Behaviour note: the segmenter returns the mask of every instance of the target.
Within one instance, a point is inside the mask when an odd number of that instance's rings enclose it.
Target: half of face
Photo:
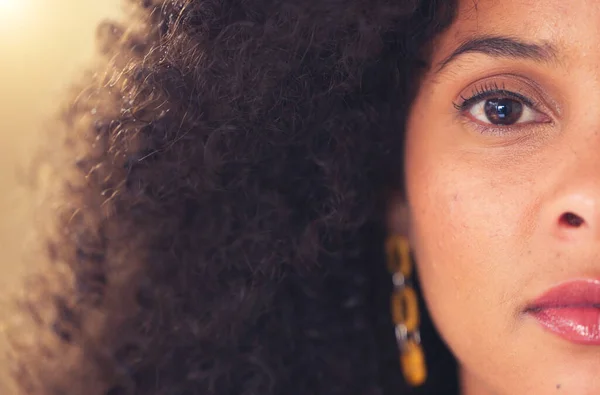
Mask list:
[[[481,1],[463,0],[454,25],[435,41],[430,70],[424,77],[407,123],[405,166],[406,201],[399,203],[409,214],[395,216],[396,229],[409,233],[427,304],[438,330],[460,362],[465,394],[556,394],[557,388],[568,394],[585,395],[600,394],[600,3],[590,0],[531,0]]]

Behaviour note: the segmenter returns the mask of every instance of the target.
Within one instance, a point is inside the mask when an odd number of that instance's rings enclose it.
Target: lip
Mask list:
[[[578,344],[591,345],[600,345],[600,280],[576,280],[560,284],[547,291],[527,306],[525,312],[537,320],[544,328],[568,341]]]

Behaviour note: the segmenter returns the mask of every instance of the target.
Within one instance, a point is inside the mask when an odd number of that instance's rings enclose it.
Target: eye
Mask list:
[[[467,109],[467,113],[473,118],[481,123],[505,126],[524,123],[539,122],[543,121],[541,114],[533,109],[528,105],[516,99],[507,97],[495,97],[497,98],[482,99],[474,103],[471,107]]]
[[[455,106],[460,113],[483,126],[490,126],[507,127],[520,124],[544,123],[551,122],[550,118],[538,109],[538,104],[523,94],[514,92],[503,87],[501,89],[496,82],[476,87],[471,96],[467,98],[461,96],[463,102]]]
[[[475,131],[479,134],[490,135],[497,137],[509,136],[513,137],[520,136],[538,135],[537,132],[548,131],[546,127],[555,124],[553,114],[556,114],[552,99],[545,91],[541,85],[530,79],[519,75],[508,74],[491,76],[473,83],[459,93],[457,102],[453,102],[458,120],[468,129]]]

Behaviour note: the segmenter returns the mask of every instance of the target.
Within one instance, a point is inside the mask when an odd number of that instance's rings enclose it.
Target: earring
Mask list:
[[[401,236],[391,236],[386,243],[386,250],[388,269],[392,275],[394,290],[391,299],[391,312],[395,328],[395,333],[400,353],[400,360],[405,380],[412,386],[419,386],[425,382],[427,375],[426,364],[419,331],[420,319],[418,303],[416,292],[412,285],[411,278],[413,270],[408,239]]]

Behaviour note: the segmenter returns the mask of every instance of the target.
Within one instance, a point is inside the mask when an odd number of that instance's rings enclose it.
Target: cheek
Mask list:
[[[499,306],[506,297],[518,293],[514,278],[518,276],[517,256],[521,253],[519,230],[523,211],[524,189],[505,180],[491,177],[491,170],[464,155],[447,154],[436,142],[422,138],[418,141],[413,141],[407,140],[406,171],[406,189],[411,217],[411,243],[419,271],[420,279],[429,310],[438,330],[460,359],[470,359],[470,344],[476,341],[480,344],[488,343],[504,330],[510,330],[511,317],[515,314],[507,306],[505,310],[489,307]]]
[[[473,194],[474,186],[467,181],[452,176],[462,173],[457,169],[436,166],[425,171],[415,178],[409,177],[407,181],[411,218],[411,241],[424,291],[435,317],[437,310],[447,311],[461,309],[474,292],[479,293],[480,275],[489,270],[489,258],[485,252],[497,238],[489,234],[490,229],[480,225],[491,220],[490,216],[483,217],[482,206],[487,204],[484,193]]]

